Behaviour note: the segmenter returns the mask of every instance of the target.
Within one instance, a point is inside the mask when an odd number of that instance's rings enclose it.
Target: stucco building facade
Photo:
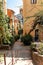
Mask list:
[[[14,14],[15,12],[13,10],[9,9],[7,9],[7,15],[10,19],[9,26],[10,24],[10,29],[12,29],[12,25],[14,28]]]
[[[15,15],[15,12],[13,10],[9,9],[7,9],[7,15],[10,19],[9,26],[10,24],[10,28],[12,31],[12,27],[13,25],[13,29],[16,34],[18,34],[18,31],[19,21]]]
[[[24,29],[23,27],[24,33],[22,34],[28,33],[32,27],[32,26],[34,22],[33,22],[35,17],[31,17],[33,16],[40,11],[43,10],[43,0],[23,0],[23,11],[24,23]],[[36,26],[37,29],[39,29],[39,34],[38,32],[39,36],[39,37],[42,41],[43,39],[43,26]],[[31,32],[31,34],[34,38],[35,35],[35,30]],[[28,19],[25,17],[30,17]]]

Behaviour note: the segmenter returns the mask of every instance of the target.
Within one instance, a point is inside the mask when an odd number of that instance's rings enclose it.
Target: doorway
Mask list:
[[[35,32],[35,41],[38,42],[39,40],[39,29],[36,29]]]

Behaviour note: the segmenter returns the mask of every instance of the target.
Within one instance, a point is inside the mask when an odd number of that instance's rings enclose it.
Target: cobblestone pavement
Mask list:
[[[30,47],[28,46],[23,46],[23,44],[19,41],[17,41],[14,45],[12,50],[2,50],[0,51],[0,55],[4,55],[5,53],[6,57],[6,65],[12,65],[12,61],[13,61],[13,65],[34,65],[32,60],[31,57]],[[0,65],[4,65],[4,64],[3,60],[0,60]],[[4,60],[4,58],[0,56],[0,58],[3,58]],[[12,57],[13,57],[13,58],[12,59]],[[2,62],[1,63],[1,61],[2,61]]]

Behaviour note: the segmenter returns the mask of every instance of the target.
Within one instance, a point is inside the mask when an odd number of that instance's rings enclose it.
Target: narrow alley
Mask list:
[[[12,65],[12,55],[13,57],[13,65],[34,65],[31,57],[31,51],[29,46],[24,46],[23,43],[22,43],[19,41],[18,41],[14,43],[13,48],[12,50],[5,50],[0,52],[3,54],[5,53],[6,55],[6,65]],[[0,65],[4,65],[4,63],[1,63]]]

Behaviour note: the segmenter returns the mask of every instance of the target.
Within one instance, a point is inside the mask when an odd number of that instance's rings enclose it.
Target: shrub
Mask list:
[[[25,45],[30,45],[32,41],[32,37],[33,38],[30,34],[27,34],[23,36],[22,35],[21,40],[24,44]]]
[[[11,40],[12,34],[10,33],[10,29],[8,28],[8,24],[10,20],[9,17],[7,17],[1,9],[0,7],[0,15],[1,13],[0,18],[0,45],[5,44],[11,44],[10,38]]]
[[[12,36],[10,32],[8,31],[7,30],[5,35],[4,33],[3,42],[2,40],[3,44],[10,44],[11,43],[10,39]]]
[[[20,37],[20,36],[15,34],[14,37],[15,41],[17,41]]]
[[[14,42],[15,42],[14,37],[11,37],[10,40],[10,44],[8,45],[13,46]]]
[[[38,47],[38,50],[37,50],[39,54],[43,55],[43,43],[40,43]]]
[[[23,34],[23,29],[19,29],[21,30],[18,30],[18,34],[21,35],[19,34]]]
[[[34,43],[32,43],[31,46],[30,46],[32,51],[37,51],[36,46],[36,44]]]
[[[39,43],[35,44],[37,43],[32,43],[31,46],[32,51],[38,52],[39,54],[43,55],[43,43],[37,44]]]

